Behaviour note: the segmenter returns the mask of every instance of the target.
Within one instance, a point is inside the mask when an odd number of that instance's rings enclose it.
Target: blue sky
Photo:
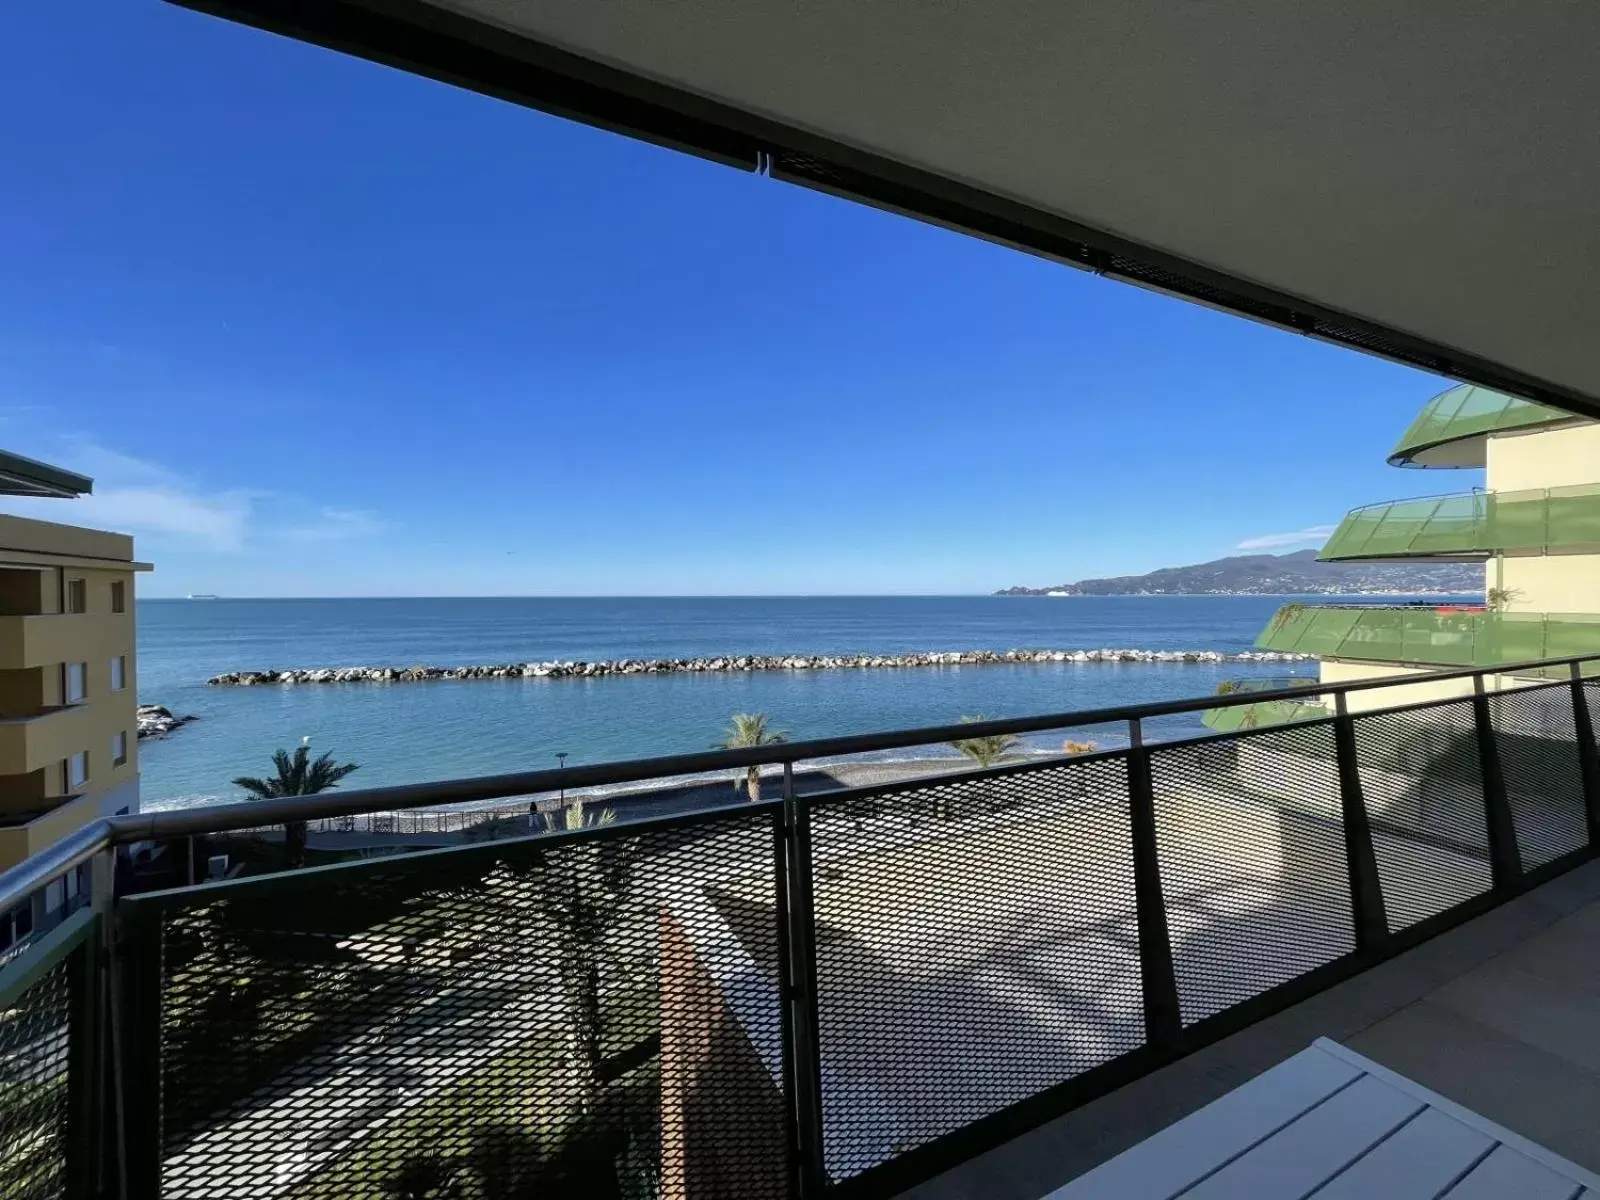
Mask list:
[[[78,502],[9,502],[7,510],[130,531],[158,571],[141,581],[142,595],[972,593],[1197,561],[1330,525],[1356,503],[1473,486],[1475,472],[1411,473],[1385,467],[1384,452],[1441,380],[857,206],[147,0],[54,0],[0,7],[0,262],[0,446],[91,473],[97,496]]]

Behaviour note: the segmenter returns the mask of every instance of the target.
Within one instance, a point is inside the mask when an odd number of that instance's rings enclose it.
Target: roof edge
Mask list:
[[[93,481],[89,477],[23,456],[0,450],[0,494],[70,498],[92,493]]]

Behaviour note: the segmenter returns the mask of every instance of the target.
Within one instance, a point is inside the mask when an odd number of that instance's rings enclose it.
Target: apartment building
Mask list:
[[[97,817],[139,809],[134,600],[136,574],[150,567],[134,560],[131,536],[0,514],[0,867],[12,865]],[[17,456],[0,453],[0,494],[70,498],[92,490],[90,479]]]

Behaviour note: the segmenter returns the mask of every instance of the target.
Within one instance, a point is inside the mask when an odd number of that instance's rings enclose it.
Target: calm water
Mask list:
[[[1287,673],[1285,666],[1089,664],[544,680],[206,688],[207,676],[234,669],[360,665],[452,664],[755,653],[1041,648],[1248,649],[1281,597],[1107,597],[1103,598],[899,597],[893,598],[224,600],[139,602],[139,698],[202,718],[164,741],[144,743],[141,752],[144,800],[153,807],[233,797],[229,778],[264,771],[271,751],[310,735],[315,746],[363,764],[351,785],[371,786],[554,766],[554,753],[566,750],[569,764],[708,749],[734,711],[764,711],[795,739],[948,722],[965,714],[1026,715],[1209,693],[1223,677]],[[1167,734],[1198,728],[1197,717],[1171,720]],[[1312,674],[1311,663],[1287,669]]]

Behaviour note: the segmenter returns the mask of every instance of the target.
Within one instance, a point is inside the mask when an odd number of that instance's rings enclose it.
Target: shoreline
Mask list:
[[[451,666],[364,666],[244,670],[222,673],[206,679],[207,686],[232,687],[271,684],[394,683],[457,680],[525,678],[555,679],[664,674],[742,673],[785,671],[912,669],[951,666],[1030,665],[1060,663],[1160,664],[1281,663],[1314,661],[1314,654],[1254,650],[1231,653],[1199,650],[1163,651],[1134,649],[1042,650],[916,652],[884,655],[848,654],[739,655],[682,659],[636,658],[595,661],[558,661]]]

